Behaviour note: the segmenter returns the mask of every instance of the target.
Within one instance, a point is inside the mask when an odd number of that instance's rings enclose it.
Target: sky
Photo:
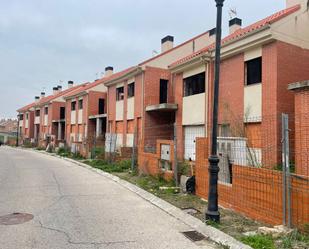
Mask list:
[[[215,27],[216,19],[215,0],[112,0],[9,0],[0,0],[0,117],[16,117],[16,109],[34,101],[34,96],[39,95],[42,90],[51,95],[53,86],[61,84],[66,87],[68,79],[77,83],[90,82],[98,78],[107,66],[113,66],[115,71],[120,71],[153,56],[153,50],[160,51],[161,39],[167,35],[175,36],[175,46],[197,35]],[[285,8],[285,0],[225,0],[223,14],[223,35],[228,34],[229,9],[237,9],[237,16],[243,20],[243,27]]]

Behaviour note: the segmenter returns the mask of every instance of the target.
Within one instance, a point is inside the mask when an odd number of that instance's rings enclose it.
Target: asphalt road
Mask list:
[[[96,173],[68,162],[32,151],[26,151],[18,150],[7,147],[0,147],[0,217],[12,213],[26,213],[31,214],[35,217],[27,222],[15,225],[0,225],[0,249],[21,249],[36,248],[40,249],[51,248],[77,249],[82,248],[89,249],[108,248],[157,249],[161,248],[176,249],[215,248],[207,241],[197,244],[192,242],[184,236],[181,232],[193,230],[191,228],[140,197],[114,182]]]

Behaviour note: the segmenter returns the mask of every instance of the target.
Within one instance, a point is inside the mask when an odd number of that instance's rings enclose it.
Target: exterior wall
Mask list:
[[[262,116],[262,84],[252,84],[254,85],[249,85],[244,87],[244,110],[245,118],[249,120],[253,120],[258,119]]]
[[[99,113],[99,105],[98,105],[100,97],[101,98],[105,100],[104,114],[107,110],[107,93],[105,92],[99,92],[90,90],[88,94],[89,98],[89,103],[87,107],[85,108],[88,108],[88,112],[89,116],[98,115]]]
[[[135,97],[130,97],[132,98],[128,98],[127,101],[127,120],[131,120],[134,119],[134,113],[135,101]]]
[[[297,4],[302,3],[302,9],[287,17],[271,25],[271,31],[274,37],[279,40],[283,42],[295,45],[305,49],[309,49],[309,31],[308,27],[309,23],[309,17],[308,13],[307,0],[287,0],[293,4],[296,3]]]
[[[124,100],[118,100],[120,101],[116,101],[116,121],[119,121],[124,119]]]
[[[173,125],[175,118],[175,114],[167,112],[157,112],[149,113],[144,110],[143,127],[143,142],[144,146],[151,148],[156,148],[156,140],[159,139],[165,140],[172,139],[173,135]],[[146,67],[145,75],[144,88],[144,108],[148,107],[147,106],[159,104],[160,100],[160,79],[169,80],[167,102],[172,103],[174,100],[172,88],[171,75],[169,71],[164,69],[150,67]]]
[[[205,108],[206,96],[205,92],[200,94],[184,97],[183,98],[183,107],[182,105],[183,111],[183,120],[182,124],[184,125],[188,125],[205,124]]]

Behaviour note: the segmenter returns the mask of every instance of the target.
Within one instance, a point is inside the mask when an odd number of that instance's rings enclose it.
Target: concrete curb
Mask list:
[[[69,158],[62,157],[55,154],[48,153],[44,151],[39,151],[31,149],[25,149],[31,151],[58,158],[72,163],[92,171],[109,179],[115,182],[141,197],[156,206],[162,210],[205,236],[215,242],[222,245],[227,246],[231,249],[253,249],[249,246],[244,244],[230,236],[215,228],[206,224],[200,220],[186,213],[180,209],[167,202],[144,190],[135,185],[120,178],[114,175],[105,172],[99,169],[94,168],[88,165]]]

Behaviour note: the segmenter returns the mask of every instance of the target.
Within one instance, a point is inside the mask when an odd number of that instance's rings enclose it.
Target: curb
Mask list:
[[[148,192],[135,185],[120,178],[116,176],[98,169],[92,167],[86,164],[77,161],[73,159],[63,157],[43,151],[39,151],[31,149],[16,148],[16,149],[27,150],[54,157],[70,162],[74,164],[92,171],[109,179],[115,182],[146,200],[170,215],[179,220],[193,229],[202,234],[207,238],[221,245],[227,246],[231,249],[252,249],[250,246],[246,245],[235,239],[229,235],[211,226],[206,225],[205,223],[198,219],[186,213],[180,209]]]

